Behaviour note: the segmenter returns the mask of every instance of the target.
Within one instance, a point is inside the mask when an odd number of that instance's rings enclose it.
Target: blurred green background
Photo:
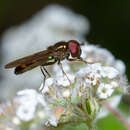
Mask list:
[[[130,50],[129,46],[130,42],[130,0],[20,0],[22,1],[16,0],[0,0],[0,41],[2,35],[5,30],[14,25],[17,25],[23,22],[31,17],[31,16],[44,7],[49,4],[58,3],[65,6],[70,8],[76,12],[85,16],[89,19],[90,25],[90,31],[88,35],[86,37],[89,42],[94,44],[98,44],[105,48],[106,48],[112,52],[115,56],[117,58],[121,59],[125,62],[126,66],[128,79],[130,79],[130,73],[129,69],[130,61],[129,55]],[[111,113],[110,115],[103,119],[97,122],[97,129],[100,130],[125,130],[125,128]],[[125,100],[119,107],[121,111],[130,115],[130,111],[128,106],[127,105],[130,101]],[[65,130],[86,130],[86,127],[83,123],[82,125],[74,127],[75,126],[67,126],[63,129]],[[1,54],[2,55],[2,50],[1,50],[0,51],[0,56]],[[2,56],[0,58],[1,61]],[[0,44],[0,50],[1,46]]]

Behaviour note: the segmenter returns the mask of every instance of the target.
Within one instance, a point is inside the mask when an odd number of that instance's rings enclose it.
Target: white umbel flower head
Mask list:
[[[46,123],[47,127],[48,125],[57,126],[59,122],[60,123],[71,121],[75,118],[75,120],[78,120],[80,114],[83,116],[82,121],[90,120],[87,118],[92,118],[94,119],[99,111],[100,107],[100,101],[109,99],[114,93],[117,89],[121,87],[120,84],[120,75],[118,70],[114,68],[109,66],[105,66],[100,63],[90,64],[85,65],[81,62],[77,63],[73,62],[72,61],[70,65],[69,61],[65,66],[69,66],[65,68],[69,68],[69,74],[67,71],[66,75],[60,73],[61,72],[63,72],[60,70],[56,72],[60,72],[57,74],[51,77],[53,82],[50,82],[50,84],[46,83],[43,89],[43,95],[47,103],[54,109],[58,107],[62,107],[64,112],[59,114],[58,118],[57,119],[57,115],[53,114],[51,115]],[[75,63],[75,70],[73,67]],[[54,71],[54,73],[56,69],[56,65]],[[64,69],[64,65],[63,63],[63,67]]]

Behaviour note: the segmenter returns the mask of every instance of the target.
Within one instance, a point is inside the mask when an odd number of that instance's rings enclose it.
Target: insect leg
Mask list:
[[[40,66],[41,71],[44,77],[43,82],[43,87],[41,89],[40,87],[40,91],[41,93],[43,89],[45,85],[46,76],[43,70],[42,66]]]
[[[44,70],[47,74],[50,78],[51,76],[44,66],[42,66]]]
[[[41,66],[40,67],[42,73],[44,77],[43,86],[40,90],[41,93],[45,85],[46,76],[44,72],[44,71],[45,71],[50,78],[51,76],[44,66],[46,66],[54,64],[57,60],[55,60],[52,62],[46,63]],[[44,70],[43,72],[43,68]]]
[[[44,70],[47,74],[50,78],[51,76],[44,66],[52,65],[52,64],[56,63],[57,60],[56,59],[52,62],[49,62],[42,65],[42,66]]]
[[[72,86],[71,80],[69,79],[65,71],[64,70],[62,65],[60,61],[58,61],[58,64],[61,69],[63,74],[65,75],[71,86]]]

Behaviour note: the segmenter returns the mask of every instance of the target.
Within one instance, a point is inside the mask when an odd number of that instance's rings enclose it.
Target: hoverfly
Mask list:
[[[39,66],[44,76],[44,83],[45,85],[46,74],[45,76],[44,70],[45,71],[49,77],[50,75],[45,68],[45,66],[51,65],[57,62],[58,64],[61,68],[63,73],[67,76],[62,67],[62,65],[60,61],[66,59],[70,61],[74,61],[78,60],[87,63],[89,62],[83,60],[80,56],[81,56],[81,50],[80,45],[81,45],[78,41],[74,40],[71,40],[67,42],[63,41],[61,41],[57,43],[56,42],[53,46],[49,46],[47,49],[47,50],[42,51],[29,56],[27,56],[23,58],[16,60],[5,65],[6,70],[7,69],[15,67],[15,71],[14,72],[16,75],[21,74],[27,71],[31,70],[36,67]],[[72,58],[68,58],[70,57],[70,54]],[[68,77],[67,78],[68,80]]]

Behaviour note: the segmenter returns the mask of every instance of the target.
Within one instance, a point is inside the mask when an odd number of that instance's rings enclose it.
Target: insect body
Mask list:
[[[44,76],[44,87],[45,83],[46,76],[44,72],[45,71],[50,77],[50,75],[45,68],[45,66],[51,65],[57,62],[61,69],[64,75],[66,75],[66,76],[70,83],[71,85],[71,82],[68,77],[66,73],[64,71],[61,63],[59,62],[62,60],[66,59],[70,61],[76,61],[78,60],[87,63],[89,62],[83,60],[80,56],[81,54],[81,50],[80,46],[81,44],[75,40],[71,40],[67,42],[62,41],[57,43],[52,46],[48,47],[47,50],[42,51],[29,56],[27,56],[23,58],[16,60],[5,65],[5,68],[11,68],[15,67],[15,71],[14,72],[16,75],[21,74],[27,71],[31,70],[36,67],[39,66]],[[70,60],[70,54],[72,58]],[[42,89],[39,91],[42,91],[43,87]]]
[[[81,60],[83,61],[80,56],[81,54],[81,50],[80,45],[77,41],[73,40],[71,40],[67,42],[62,41],[57,43],[52,46],[48,47],[47,50],[42,51],[29,56],[27,56],[23,58],[19,59],[9,63],[6,66],[5,64],[5,68],[11,68],[16,67],[14,72],[16,73],[14,74],[21,74],[34,68],[38,66],[44,66],[42,67],[46,66],[51,65],[57,62],[58,62],[59,65],[60,63],[60,61],[65,59],[66,58],[68,60],[72,61],[77,60]],[[74,59],[69,59],[70,54],[73,58]]]

